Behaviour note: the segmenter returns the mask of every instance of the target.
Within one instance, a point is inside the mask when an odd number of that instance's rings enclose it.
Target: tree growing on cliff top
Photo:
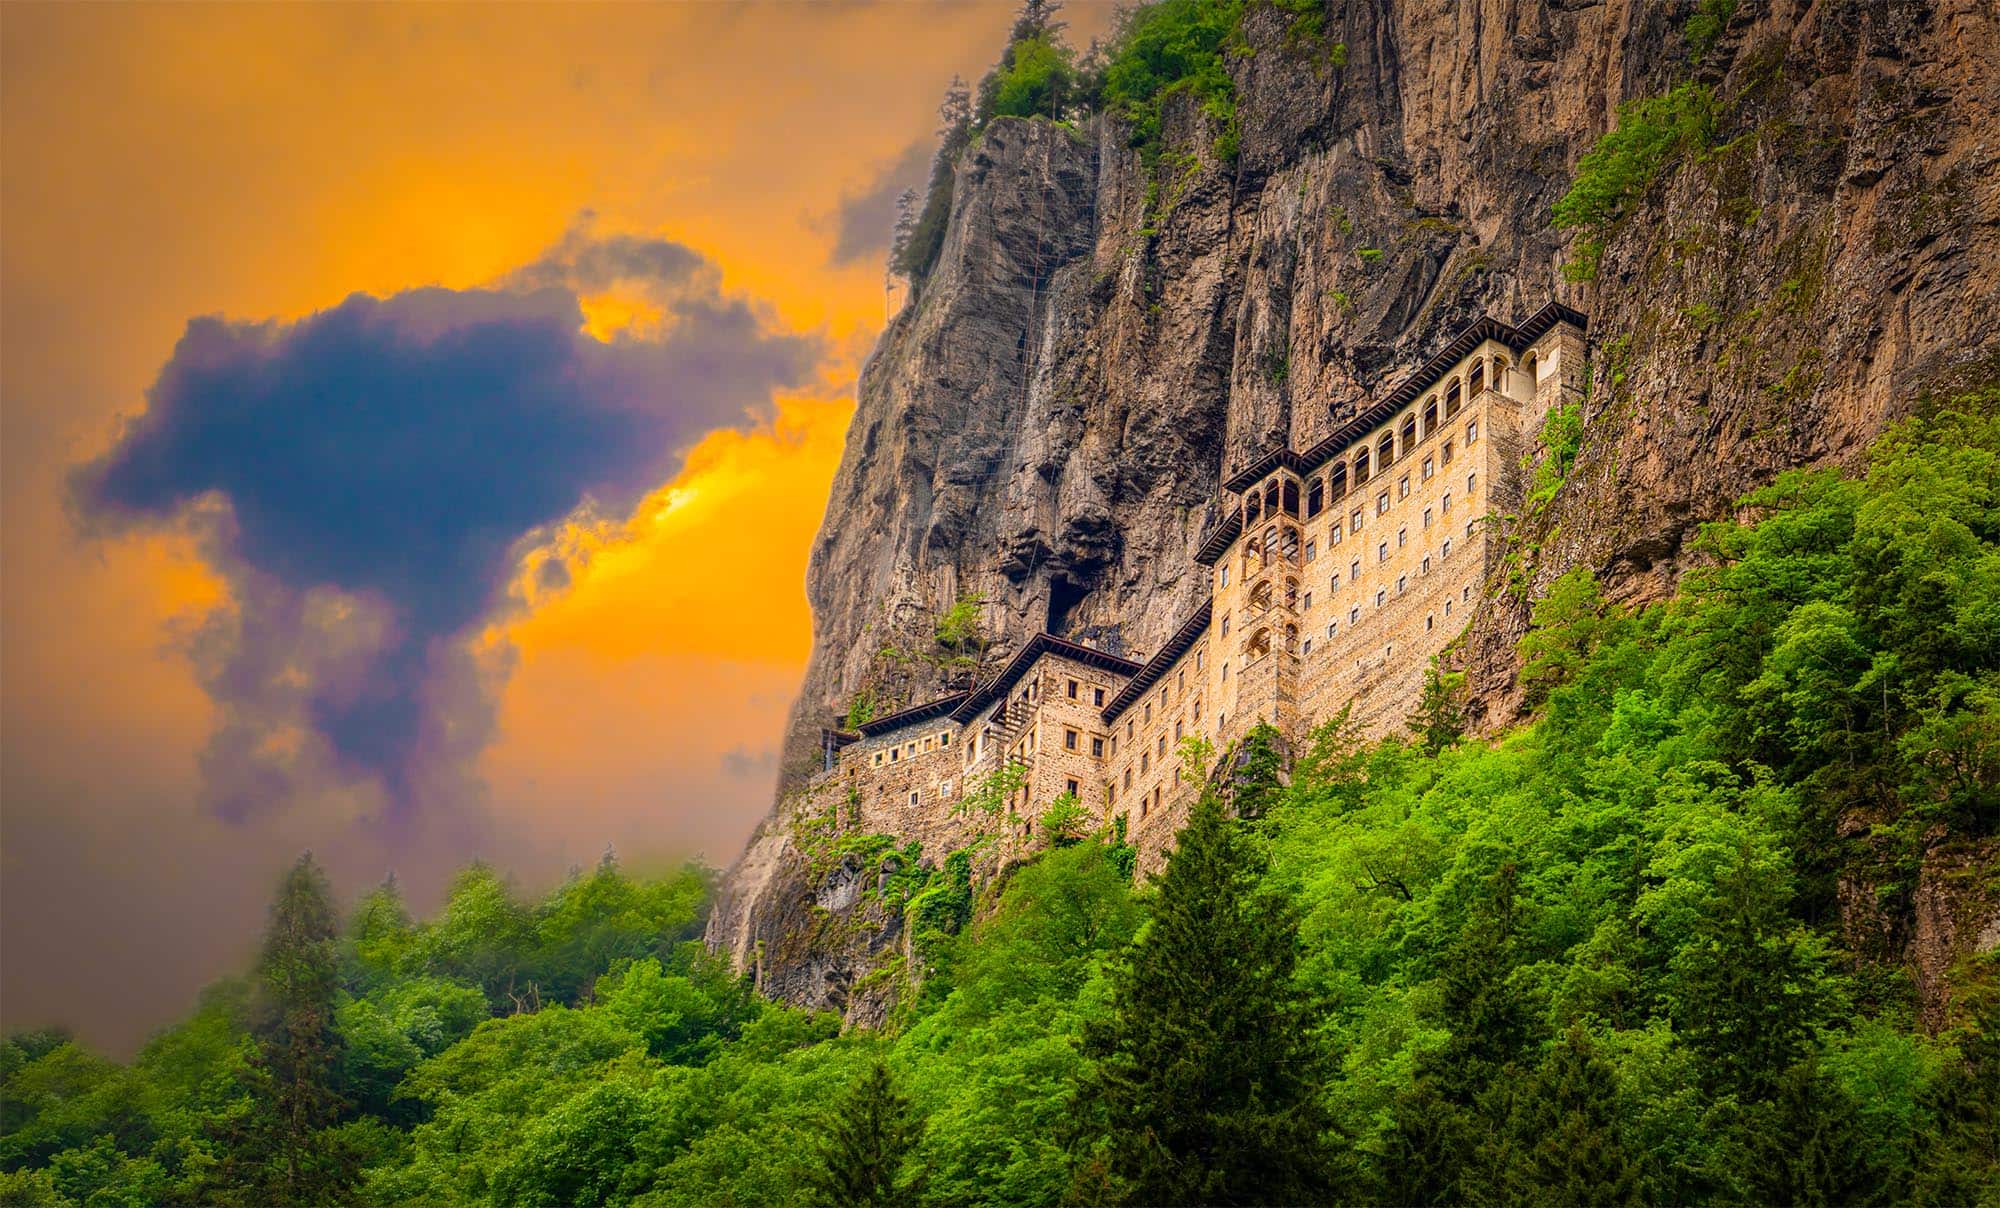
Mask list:
[[[1081,1181],[1105,1180],[1112,1195],[1130,1202],[1190,1204],[1311,1202],[1323,1198],[1329,1181],[1325,1136],[1329,1126],[1320,1098],[1320,1067],[1304,999],[1292,978],[1300,941],[1291,903],[1259,887],[1260,859],[1240,824],[1229,818],[1213,793],[1202,794],[1160,884],[1155,916],[1115,974],[1112,1018],[1087,1028],[1085,1044],[1100,1063],[1084,1093],[1084,1103],[1103,1117],[1104,1140],[1085,1162]]]

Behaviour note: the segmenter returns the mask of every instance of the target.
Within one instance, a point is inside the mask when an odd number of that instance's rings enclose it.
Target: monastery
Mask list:
[[[1501,550],[1486,521],[1520,508],[1526,469],[1549,410],[1579,399],[1585,366],[1585,315],[1551,302],[1517,327],[1481,317],[1393,390],[1307,450],[1279,447],[1226,474],[1223,520],[1206,533],[1195,556],[1207,573],[1210,595],[1145,662],[1134,661],[1045,632],[1033,638],[994,676],[972,688],[847,728],[826,728],[812,790],[833,783],[906,817],[945,812],[1012,765],[1013,809],[1029,818],[1066,793],[1102,822],[1120,820],[1129,839],[1151,858],[1168,848],[1199,788],[1179,777],[1181,740],[1205,738],[1220,755],[1263,721],[1295,740],[1347,707],[1366,734],[1398,731],[1417,703],[1431,659],[1463,630],[1498,568]]]

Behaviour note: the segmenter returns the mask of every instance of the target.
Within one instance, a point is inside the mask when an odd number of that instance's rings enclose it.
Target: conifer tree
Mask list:
[[[1292,977],[1299,944],[1296,917],[1288,901],[1258,887],[1262,864],[1241,824],[1227,817],[1213,793],[1203,793],[1161,879],[1155,915],[1116,975],[1113,1017],[1088,1031],[1085,1045],[1100,1061],[1085,1098],[1105,1120],[1104,1153],[1084,1166],[1090,1177],[1105,1176],[1113,1193],[1135,1203],[1224,1204],[1314,1202],[1328,1195],[1327,1117],[1319,1098],[1320,1067],[1309,1032],[1308,1010]]]
[[[251,1031],[258,1048],[247,1077],[255,1100],[248,1115],[233,1122],[213,1197],[217,1202],[298,1205],[340,1204],[351,1200],[357,1179],[356,1157],[329,1131],[345,1105],[333,1086],[341,1046],[334,1024],[339,968],[336,918],[326,877],[309,852],[301,856],[281,880],[256,970],[257,996]]]
[[[1860,1205],[1897,1199],[1868,1164],[1857,1107],[1852,1098],[1809,1057],[1786,1070],[1778,1081],[1774,1100],[1747,1115],[1747,1182],[1758,1202],[1794,1205]]]
[[[924,1132],[924,1123],[913,1114],[909,1101],[896,1091],[888,1067],[878,1059],[854,1087],[828,1122],[821,1167],[809,1176],[815,1201],[832,1207],[905,1205],[922,1198],[922,1172],[906,1172],[909,1160]]]
[[[1620,1137],[1615,1072],[1597,1053],[1582,1025],[1574,1024],[1552,1047],[1536,1071],[1511,1094],[1504,1126],[1491,1133],[1482,1153],[1485,1180],[1493,1201],[1588,1208],[1639,1203],[1639,1170],[1627,1153]]]

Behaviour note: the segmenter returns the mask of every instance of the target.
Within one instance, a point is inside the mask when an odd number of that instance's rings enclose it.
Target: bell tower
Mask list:
[[[1227,603],[1232,614],[1231,632],[1222,650],[1239,668],[1231,735],[1244,733],[1263,720],[1290,734],[1297,724],[1303,534],[1300,517],[1301,479],[1288,465],[1281,464],[1243,493],[1239,575],[1242,586]]]

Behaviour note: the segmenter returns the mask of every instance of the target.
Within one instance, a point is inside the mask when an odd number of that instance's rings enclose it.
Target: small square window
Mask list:
[[[1397,496],[1398,500],[1402,499],[1407,497],[1410,491],[1410,477],[1406,474],[1399,479],[1397,491]]]
[[[1363,526],[1363,513],[1360,509],[1356,509],[1351,516],[1351,531],[1356,533],[1360,532]]]
[[[1389,492],[1385,490],[1379,493],[1376,503],[1377,515],[1384,514],[1388,510],[1390,499]]]

